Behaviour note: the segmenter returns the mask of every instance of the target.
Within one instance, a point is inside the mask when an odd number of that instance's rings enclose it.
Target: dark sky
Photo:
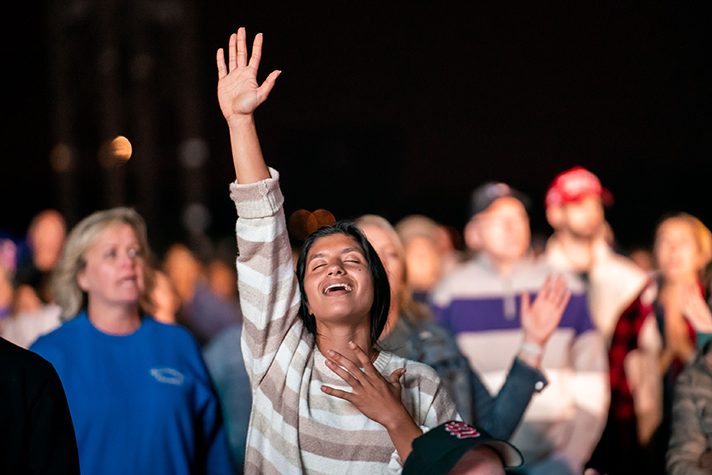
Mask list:
[[[323,2],[282,7],[272,2],[197,2],[194,13],[196,33],[195,116],[210,151],[204,170],[204,200],[213,215],[209,231],[214,236],[230,235],[235,216],[227,195],[227,183],[233,178],[226,127],[216,103],[214,54],[238,25],[246,25],[249,37],[261,30],[265,35],[261,78],[275,67],[284,70],[271,97],[256,114],[267,162],[282,171],[287,210],[329,208],[339,219],[372,211],[395,221],[408,213],[421,212],[461,229],[470,191],[485,180],[503,180],[529,194],[535,203],[532,219],[535,230],[548,234],[541,205],[546,186],[558,171],[579,164],[595,171],[617,199],[607,215],[623,247],[648,243],[656,220],[666,212],[685,210],[712,224],[708,169],[712,154],[710,16],[688,2],[588,3],[514,5],[500,2],[463,2]],[[34,211],[60,203],[57,184],[47,161],[51,144],[51,75],[45,7],[26,5],[18,33],[3,32],[4,155],[0,167],[1,231],[20,234]],[[181,68],[158,68],[155,92],[161,138],[153,154],[155,177],[151,179],[160,212],[148,228],[157,240],[168,241],[179,228],[186,180],[179,178],[173,117],[182,97],[172,86]],[[91,159],[83,160],[76,184],[79,215],[103,207],[102,179]],[[126,167],[126,204],[142,207],[140,196],[134,193],[140,155],[135,155]],[[76,114],[82,149],[91,150],[98,135],[93,118]],[[84,109],[95,103],[97,88],[90,77],[78,76],[74,83]],[[169,28],[148,32],[148,42],[163,47],[177,41]],[[99,41],[92,29],[81,39],[87,64],[95,61],[91,46]],[[138,118],[130,115],[122,126],[129,138]]]

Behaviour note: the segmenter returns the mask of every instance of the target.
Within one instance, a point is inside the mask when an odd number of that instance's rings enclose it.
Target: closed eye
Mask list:
[[[357,259],[353,258],[355,259],[347,259],[343,261],[346,263],[359,265],[363,265],[363,263],[361,259]]]
[[[342,256],[343,262],[360,264],[363,262],[364,258],[361,253],[357,252],[353,250],[350,250],[350,252],[344,253]]]

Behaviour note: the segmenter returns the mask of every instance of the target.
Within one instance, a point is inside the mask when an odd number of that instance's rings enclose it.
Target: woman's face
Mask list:
[[[176,323],[176,317],[181,305],[180,299],[172,283],[167,275],[161,271],[156,271],[154,285],[151,296],[154,305],[153,314],[154,318],[159,321],[165,323]]]
[[[343,234],[334,234],[317,238],[307,253],[304,277],[304,288],[310,313],[314,315],[318,322],[330,322],[353,323],[355,319],[365,319],[370,323],[370,312],[374,298],[374,289],[372,276],[363,250],[353,237]]]
[[[692,226],[684,220],[672,218],[662,223],[657,232],[655,246],[655,257],[658,268],[664,277],[671,280],[684,279],[689,280],[696,277],[703,264],[703,258]]]
[[[85,253],[84,257],[86,262],[85,267],[77,274],[77,281],[81,289],[86,292],[91,305],[106,305],[110,306],[138,304],[140,298],[144,290],[144,266],[143,251],[132,227],[124,223],[111,225],[102,231]]]
[[[376,251],[387,273],[392,295],[398,295],[404,284],[404,272],[405,268],[403,256],[399,253],[399,249],[389,233],[377,225],[367,224],[363,225],[358,225]]]
[[[436,245],[430,238],[423,236],[415,236],[410,238],[405,247],[406,261],[409,283],[412,288],[418,290],[430,290],[436,283],[440,277],[441,271],[441,256],[438,252]]]
[[[47,271],[52,269],[58,260],[61,251],[66,237],[66,229],[64,220],[58,212],[45,212],[33,228],[29,237],[33,248],[33,257],[35,264],[40,270]]]

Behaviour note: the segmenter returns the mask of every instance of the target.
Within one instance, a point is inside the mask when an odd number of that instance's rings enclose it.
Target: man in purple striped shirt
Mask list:
[[[521,308],[528,306],[535,293],[556,272],[545,263],[533,257],[530,248],[531,235],[527,210],[528,198],[505,183],[490,182],[480,187],[473,192],[471,216],[465,230],[465,241],[476,256],[446,276],[433,291],[431,298],[437,320],[451,331],[470,363],[480,374],[491,392],[496,392],[503,383],[510,363],[515,356],[539,363],[549,382],[545,390],[535,395],[511,441],[521,450],[527,463],[520,473],[535,474],[580,474],[602,432],[610,398],[609,392],[605,346],[601,335],[592,322],[582,284],[574,275],[563,275],[572,294],[558,326],[548,341],[522,338]]]

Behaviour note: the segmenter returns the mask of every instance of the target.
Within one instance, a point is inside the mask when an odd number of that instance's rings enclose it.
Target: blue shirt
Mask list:
[[[66,393],[76,434],[82,474],[163,474],[180,475],[209,473],[213,474],[231,473],[232,468],[218,400],[197,343],[187,330],[179,326],[162,324],[149,317],[142,318],[141,325],[134,333],[121,336],[105,334],[92,325],[84,312],[38,340],[29,348],[51,362],[58,372]]]

